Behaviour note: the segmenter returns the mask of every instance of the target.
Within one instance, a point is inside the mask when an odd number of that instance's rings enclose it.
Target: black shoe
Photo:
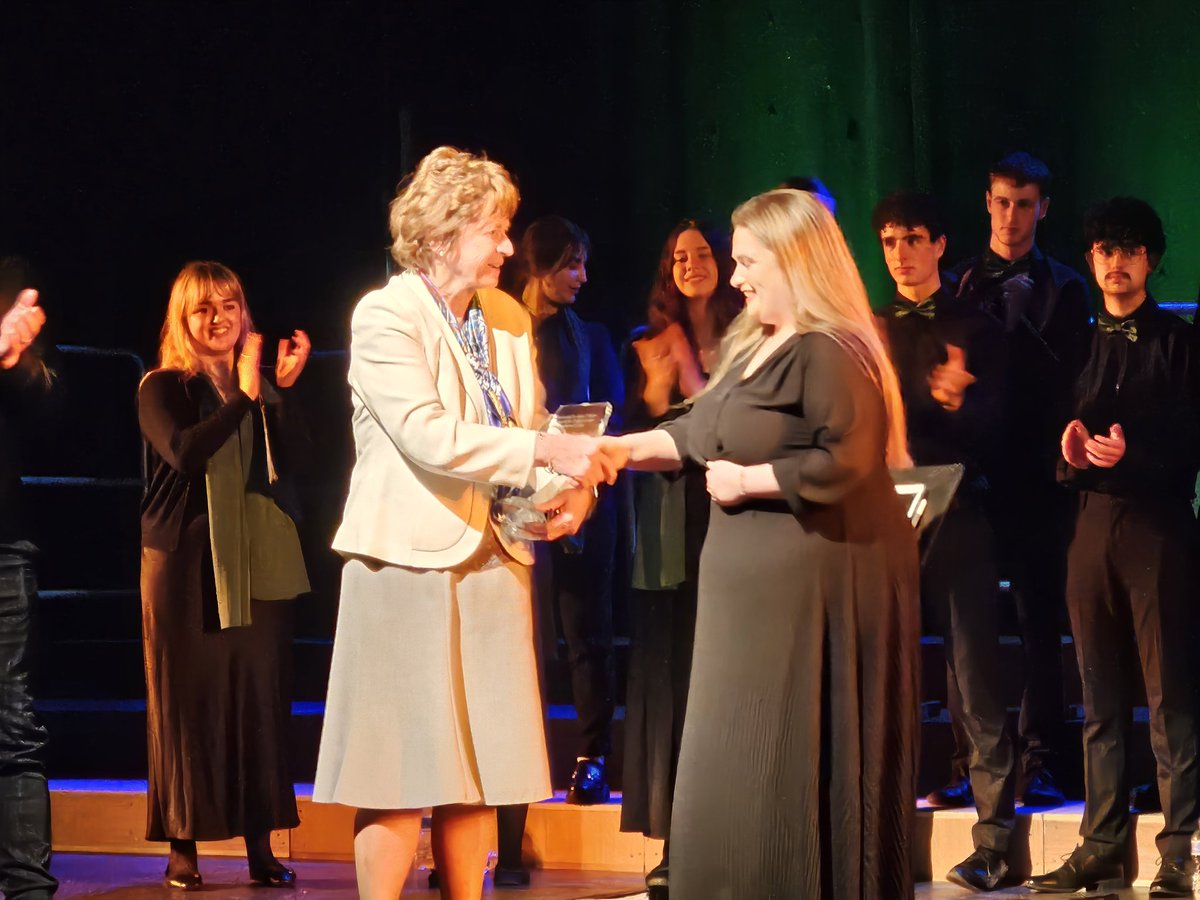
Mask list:
[[[991,891],[998,888],[1008,873],[1009,867],[1003,855],[996,850],[982,847],[977,849],[963,861],[950,870],[947,876],[947,880],[958,885],[981,891]]]
[[[440,890],[440,877],[436,869],[430,869],[428,873],[427,885],[429,890]]]
[[[529,888],[531,881],[531,876],[529,870],[522,867],[503,867],[497,866],[493,874],[493,888]]]
[[[1048,873],[1028,879],[1026,886],[1035,892],[1046,893],[1074,893],[1081,890],[1120,890],[1127,886],[1122,861],[1102,859],[1081,846],[1074,850],[1063,866]]]
[[[1046,807],[1061,806],[1065,801],[1064,794],[1056,785],[1050,772],[1044,768],[1039,768],[1028,774],[1021,796],[1022,805],[1029,806]]]
[[[605,777],[605,764],[601,759],[585,758],[577,762],[565,800],[567,804],[584,805],[594,805],[610,802],[610,789]]]
[[[202,876],[197,872],[192,872],[164,876],[163,882],[164,886],[172,890],[193,891],[202,889]]]
[[[668,863],[665,859],[649,872],[647,874],[645,880],[648,889],[665,891],[669,887],[668,883],[669,879],[669,867]]]
[[[1138,785],[1131,789],[1129,801],[1130,812],[1137,814],[1162,812],[1161,800],[1156,783],[1151,782],[1146,784]]]
[[[1164,859],[1155,878],[1151,883],[1148,895],[1153,898],[1164,897],[1193,897],[1192,888],[1194,867],[1190,859],[1182,858]]]
[[[274,887],[290,887],[296,883],[296,873],[290,868],[276,861],[262,865],[250,865],[249,870],[250,880],[252,884],[259,886]]]
[[[951,782],[945,786],[928,794],[925,799],[930,806],[937,808],[959,808],[974,805],[974,798],[970,782],[968,778],[963,779]]]

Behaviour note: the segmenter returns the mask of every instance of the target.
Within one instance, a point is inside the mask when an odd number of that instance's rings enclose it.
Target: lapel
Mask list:
[[[474,409],[478,422],[487,422],[483,394],[470,363],[462,349],[454,332],[439,308],[437,302],[419,276],[410,272],[405,272],[400,276],[413,296],[418,308],[427,321],[432,324],[435,334],[439,334],[449,348],[456,365],[461,387]]]

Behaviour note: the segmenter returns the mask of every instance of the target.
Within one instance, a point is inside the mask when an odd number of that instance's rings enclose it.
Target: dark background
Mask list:
[[[868,221],[871,204],[887,189],[912,185],[936,190],[953,215],[951,258],[973,253],[987,236],[982,199],[985,166],[1006,150],[1025,148],[1047,159],[1059,177],[1042,241],[1048,251],[1078,264],[1078,219],[1088,203],[1113,193],[1138,193],[1160,208],[1171,246],[1154,288],[1166,300],[1193,300],[1200,277],[1200,53],[1200,6],[1188,0],[975,0],[858,0],[844,3],[621,0],[572,3],[338,2],[258,8],[232,3],[6,2],[0,6],[0,252],[25,254],[37,265],[56,340],[133,349],[151,358],[171,279],[186,259],[219,258],[243,275],[254,314],[269,337],[297,326],[310,330],[318,348],[342,347],[354,299],[387,276],[386,205],[399,179],[426,150],[445,142],[487,152],[514,171],[524,195],[516,231],[538,213],[559,212],[582,223],[594,237],[590,284],[580,307],[621,331],[639,319],[661,237],[685,213],[725,221],[736,202],[793,174],[819,173],[839,196],[839,214],[874,294],[887,291]]]

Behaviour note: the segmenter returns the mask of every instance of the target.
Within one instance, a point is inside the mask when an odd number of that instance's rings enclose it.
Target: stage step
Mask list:
[[[619,795],[609,804],[590,807],[568,806],[559,792],[553,800],[531,805],[525,838],[526,859],[538,868],[645,873],[661,859],[661,842],[619,831]],[[51,781],[54,846],[57,851],[135,854],[166,854],[166,844],[145,841],[146,789],[143,781],[56,781]],[[301,824],[295,829],[273,833],[272,844],[277,856],[305,860],[351,860],[353,809],[311,802],[311,785],[296,784]],[[1021,810],[1012,857],[1013,868],[1024,876],[1057,867],[1077,844],[1082,804],[1074,803],[1055,809]],[[914,873],[919,881],[943,880],[946,872],[972,852],[971,828],[975,821],[974,809],[946,811],[923,808],[917,810],[913,853]],[[1128,864],[1139,884],[1147,884],[1156,871],[1155,835],[1164,823],[1161,814],[1147,814],[1136,818],[1136,846],[1131,846]],[[200,844],[201,855],[242,856],[245,850],[240,840]]]

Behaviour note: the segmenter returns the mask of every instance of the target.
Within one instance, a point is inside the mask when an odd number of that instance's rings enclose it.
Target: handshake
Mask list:
[[[535,443],[535,464],[546,468],[553,474],[561,476],[569,480],[573,488],[585,488],[589,490],[602,483],[614,484],[619,471],[628,464],[629,452],[616,438],[540,432]]]
[[[510,535],[518,539],[553,540],[577,533],[589,515],[596,498],[594,490],[600,483],[613,484],[620,470],[628,463],[629,453],[615,438],[540,432],[535,441],[535,465],[542,466],[561,479],[562,489],[545,501],[535,503],[534,508],[544,521],[531,521],[529,516],[516,512]]]

